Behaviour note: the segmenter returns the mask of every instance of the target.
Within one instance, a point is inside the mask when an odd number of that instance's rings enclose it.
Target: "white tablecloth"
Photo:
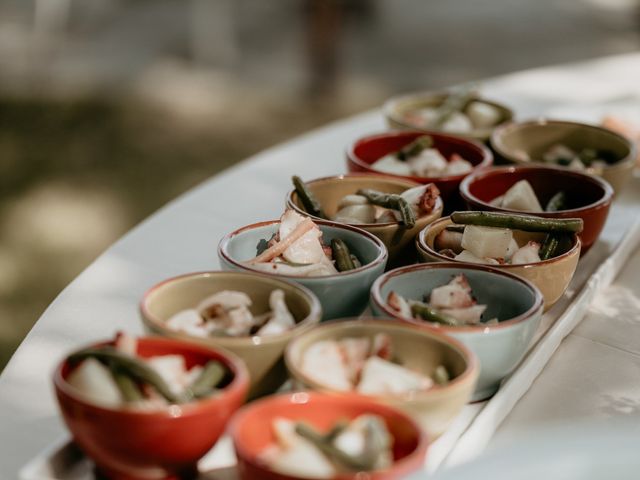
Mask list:
[[[0,468],[2,478],[17,478],[17,472],[29,459],[63,435],[64,429],[58,417],[50,379],[52,369],[66,351],[79,345],[110,336],[119,329],[142,333],[137,308],[141,295],[152,284],[176,274],[217,268],[216,245],[223,234],[242,225],[279,216],[284,204],[284,195],[290,187],[290,175],[296,173],[307,179],[345,171],[344,148],[359,136],[383,130],[385,126],[380,113],[375,111],[338,122],[266,151],[218,175],[174,201],[132,230],[103,254],[68,286],[47,309],[20,347],[0,377]],[[549,365],[498,432],[497,441],[508,441],[512,436],[540,422],[639,410],[640,388],[637,381],[640,369],[640,317],[638,283],[627,280],[634,276],[626,270],[627,282],[614,285],[581,326],[566,340]],[[586,63],[519,73],[486,82],[485,93],[512,105],[520,118],[556,110],[564,114],[581,118],[601,114],[604,108],[626,109],[634,100],[636,108],[640,101],[640,55],[627,55]],[[613,299],[625,299],[625,315],[615,312],[617,303]],[[618,325],[618,329],[602,328],[602,323],[609,320]]]

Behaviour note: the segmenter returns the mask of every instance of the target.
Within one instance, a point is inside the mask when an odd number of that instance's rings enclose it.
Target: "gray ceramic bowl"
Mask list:
[[[376,280],[371,290],[371,307],[375,316],[389,317],[441,331],[459,340],[478,356],[480,363],[480,373],[473,400],[487,399],[496,392],[502,379],[514,369],[523,357],[540,323],[543,307],[542,293],[532,284],[521,277],[480,265],[462,265],[454,263],[438,263],[434,264],[420,264],[396,269],[388,272]],[[461,273],[466,276],[479,303],[489,305],[483,317],[487,319],[496,317],[500,322],[495,325],[485,325],[457,327],[449,327],[419,320],[400,317],[397,312],[388,306],[386,300],[391,290],[409,299],[420,299],[434,288],[446,284],[456,275]]]
[[[150,288],[144,295],[140,305],[140,312],[144,324],[148,331],[164,336],[203,344],[210,347],[227,349],[240,357],[247,365],[251,379],[250,398],[275,392],[287,378],[283,357],[284,349],[291,339],[312,327],[321,320],[321,308],[318,299],[307,289],[299,285],[266,275],[241,272],[212,271],[186,274],[168,279]],[[193,307],[206,297],[222,290],[234,290],[244,292],[252,298],[251,312],[258,315],[269,310],[269,296],[274,289],[284,290],[287,305],[297,322],[295,327],[279,335],[229,337],[219,336],[199,337],[176,331],[166,327],[166,321],[173,315],[182,310]]]
[[[367,307],[369,291],[372,284],[384,271],[388,257],[387,249],[382,241],[370,233],[358,228],[326,221],[316,221],[323,234],[323,241],[328,244],[333,238],[342,239],[350,249],[361,261],[363,266],[354,270],[332,275],[313,277],[286,275],[272,275],[287,280],[294,281],[308,288],[319,298],[324,313],[323,320],[358,315]],[[226,270],[256,271],[244,262],[256,257],[256,246],[261,239],[268,239],[278,230],[279,220],[273,220],[249,225],[227,234],[219,243],[218,254],[222,268]]]

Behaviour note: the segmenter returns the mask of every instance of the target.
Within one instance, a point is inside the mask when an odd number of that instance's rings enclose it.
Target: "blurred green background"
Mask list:
[[[280,0],[276,2],[249,0],[1,0],[0,5],[0,369],[45,308],[74,277],[117,238],[169,200],[230,165],[266,147],[337,118],[378,106],[390,95],[411,90],[434,89],[526,68],[637,50],[640,43],[638,0],[542,0],[518,3],[507,0],[443,1],[407,0]]]

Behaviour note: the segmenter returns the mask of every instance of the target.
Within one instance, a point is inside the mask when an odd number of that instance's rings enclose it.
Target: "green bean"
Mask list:
[[[551,219],[525,215],[520,215],[480,211],[460,211],[462,212],[452,212],[451,217],[454,223],[468,225],[475,225],[491,227],[514,229],[531,232],[539,232],[554,233],[558,232],[569,233],[578,233],[582,231],[583,227],[583,220],[579,218]]]
[[[389,194],[370,189],[359,189],[356,194],[366,197],[372,204],[399,211],[401,215],[403,224],[409,228],[412,228],[415,224],[416,220],[415,213],[406,199],[399,195],[395,194]]]
[[[424,149],[430,148],[433,144],[433,140],[429,135],[424,135],[418,137],[410,143],[401,148],[397,153],[396,151],[396,157],[400,160],[405,161],[420,154]]]
[[[350,251],[345,242],[339,239],[331,239],[331,248],[336,267],[339,272],[349,271],[355,269],[356,267],[353,261],[352,262]]]
[[[326,441],[333,442],[343,431],[347,429],[349,425],[348,421],[343,419],[338,421],[324,436]]]
[[[329,458],[342,466],[354,471],[367,471],[373,469],[374,465],[371,460],[363,455],[356,456],[347,453],[337,447],[323,435],[319,433],[310,426],[302,422],[298,422],[295,426],[295,432],[299,435],[307,440],[317,447],[321,452]]]
[[[106,364],[111,368],[116,368],[121,372],[126,374],[142,382],[150,385],[158,391],[165,399],[171,403],[181,403],[181,398],[173,393],[162,377],[152,368],[143,361],[132,356],[123,354],[112,347],[98,347],[96,348],[89,348],[73,354],[68,358],[71,363],[79,362],[88,358],[94,358]]]
[[[439,365],[435,370],[433,375],[433,379],[436,384],[441,385],[446,385],[450,380],[450,376],[448,370],[443,365]]]
[[[540,249],[539,254],[541,260],[546,260],[554,257],[558,248],[559,244],[559,236],[554,234],[548,234],[545,239]]]
[[[559,191],[551,197],[546,206],[544,211],[550,212],[554,212],[562,210],[566,208],[566,195],[564,191]]]
[[[432,122],[433,128],[441,127],[454,113],[463,111],[471,101],[475,100],[476,96],[474,90],[470,88],[466,88],[451,92],[440,105],[437,109],[437,118]]]
[[[411,302],[411,307],[412,315],[417,316],[427,321],[441,324],[449,326],[458,326],[459,324],[457,320],[451,317],[441,314],[432,308],[428,305],[422,302],[416,301]]]
[[[125,402],[136,402],[144,399],[143,395],[135,381],[125,373],[116,368],[110,367],[111,373],[117,386],[120,391]]]
[[[355,268],[359,268],[362,267],[362,264],[360,260],[353,254],[350,255],[351,260],[353,263]]]
[[[192,384],[185,391],[184,395],[187,400],[202,398],[208,396],[223,380],[227,371],[220,361],[211,360],[205,365],[202,371]]]
[[[322,209],[321,205],[309,190],[301,178],[297,176],[293,176],[292,179],[296,192],[300,199],[306,212],[317,217],[324,219],[328,218]]]

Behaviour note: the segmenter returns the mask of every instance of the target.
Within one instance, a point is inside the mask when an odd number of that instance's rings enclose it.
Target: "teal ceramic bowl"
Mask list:
[[[383,242],[372,234],[358,228],[326,221],[315,221],[323,234],[323,240],[327,245],[334,237],[343,240],[354,254],[361,260],[363,266],[347,272],[331,275],[313,277],[273,274],[268,274],[299,283],[313,292],[321,302],[323,313],[323,320],[360,315],[367,306],[370,288],[376,278],[383,274],[388,258],[387,250]],[[222,269],[228,270],[257,271],[245,263],[256,256],[256,246],[261,239],[268,239],[278,230],[279,219],[248,225],[228,234],[219,242],[218,253]]]
[[[488,398],[496,392],[503,378],[511,373],[524,356],[540,323],[543,309],[543,298],[541,292],[530,282],[520,277],[481,265],[462,265],[455,263],[439,263],[435,264],[420,264],[399,268],[388,272],[375,281],[371,290],[371,307],[375,317],[389,317],[441,331],[459,340],[475,353],[480,362],[480,374],[472,400],[476,401]],[[422,300],[424,295],[439,286],[446,284],[456,275],[461,273],[465,275],[479,304],[488,305],[482,319],[498,318],[499,323],[492,325],[483,324],[472,326],[450,327],[415,319],[402,317],[393,309],[388,306],[386,300],[390,292],[395,291],[405,298]]]

